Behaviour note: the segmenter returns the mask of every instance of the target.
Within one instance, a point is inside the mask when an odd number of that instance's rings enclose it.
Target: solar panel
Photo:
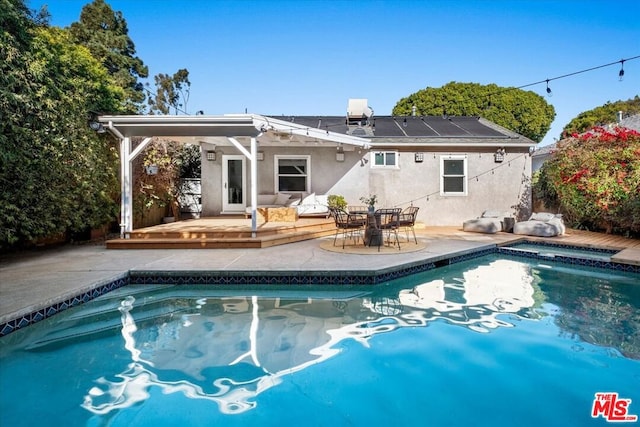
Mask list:
[[[387,116],[377,116],[370,120],[369,125],[375,137],[411,137],[415,138],[444,136],[449,137],[473,137],[477,136],[486,137],[505,136],[505,134],[484,124],[477,117],[454,117],[446,118],[439,116],[426,116],[422,117],[416,116],[397,117]],[[300,126],[325,130],[338,133],[346,134],[348,130],[345,117],[341,116],[282,116],[276,118],[294,123]],[[352,135],[365,137],[367,133],[356,127],[351,126]],[[362,127],[367,128],[367,121],[363,118]]]
[[[428,136],[437,136],[437,133],[432,129],[427,126],[421,117],[415,117],[411,116],[397,120],[402,127],[407,136],[415,137]]]
[[[405,135],[399,127],[397,123],[390,117],[375,117],[373,123],[375,123],[375,128],[373,132],[376,137],[401,137]]]
[[[497,130],[492,128],[485,125],[476,118],[472,117],[456,117],[451,119],[454,123],[468,131],[471,134],[475,136],[506,136]]]
[[[459,127],[453,124],[449,119],[435,116],[430,116],[424,118],[425,123],[435,131],[440,136],[470,136],[470,134]]]
[[[320,129],[343,134],[348,130],[345,122],[346,118],[338,116],[285,116],[283,117],[275,117],[301,126]]]

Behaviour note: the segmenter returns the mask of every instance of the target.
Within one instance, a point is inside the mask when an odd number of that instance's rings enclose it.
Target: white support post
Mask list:
[[[226,138],[243,154],[250,160],[251,198],[251,216],[252,220],[251,222],[252,238],[257,237],[257,214],[256,210],[257,202],[257,139],[254,137],[251,138],[250,147],[250,151],[247,151],[245,147],[240,144],[235,138],[231,137]]]
[[[121,182],[121,213],[120,234],[121,238],[129,238],[133,228],[133,179],[132,175],[133,167],[133,161],[147,146],[153,139],[149,137],[145,138],[132,152],[131,147],[131,138],[123,136],[120,140]]]
[[[251,149],[250,163],[251,173],[250,171],[251,189],[251,217],[252,219],[251,224],[252,234],[252,238],[255,238],[257,234],[257,214],[256,210],[257,202],[257,142],[256,138],[252,137],[251,140],[250,151]]]
[[[129,234],[132,230],[132,223],[133,219],[132,214],[132,199],[131,170],[132,170],[130,157],[131,145],[131,141],[129,137],[125,137],[120,140],[121,184],[121,211],[120,234],[121,238],[129,238]]]

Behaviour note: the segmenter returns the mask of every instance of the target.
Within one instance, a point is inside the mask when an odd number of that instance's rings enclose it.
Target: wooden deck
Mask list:
[[[213,217],[211,218],[191,219],[134,230],[128,239],[115,239],[106,241],[106,248],[111,249],[218,249],[241,248],[262,248],[307,240],[334,234],[335,230],[334,220],[330,218],[301,218],[294,222],[258,222],[256,236],[252,237],[251,220],[243,217]]]
[[[134,230],[128,239],[116,239],[105,242],[108,249],[201,249],[262,248],[334,235],[335,231],[334,221],[330,218],[301,218],[295,222],[263,222],[258,224],[256,236],[252,237],[251,220],[241,217],[212,217],[187,220]],[[416,234],[426,238],[481,240],[495,243],[500,245],[524,239],[581,246],[615,249],[622,251],[613,260],[630,264],[640,265],[640,239],[633,239],[600,233],[569,229],[564,236],[541,238],[504,233],[488,234],[464,232],[460,227],[433,227],[416,224]]]

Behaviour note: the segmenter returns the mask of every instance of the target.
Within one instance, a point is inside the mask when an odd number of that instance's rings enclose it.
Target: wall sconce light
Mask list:
[[[345,156],[343,148],[341,146],[337,148],[336,157],[336,161],[340,162],[344,162],[345,158]]]
[[[360,159],[360,166],[363,167],[368,163],[368,159],[365,157],[364,157]]]
[[[264,159],[264,153],[263,151],[259,151],[256,153],[256,157],[258,161],[263,161]]]
[[[158,165],[156,164],[153,164],[145,166],[145,173],[148,175],[157,175],[158,171]]]
[[[414,158],[414,159],[416,163],[420,163],[424,161],[424,153],[418,152],[420,153],[415,153]]]
[[[499,163],[504,161],[504,157],[506,153],[505,149],[503,148],[499,148],[494,155],[494,159],[496,163]]]
[[[214,150],[208,150],[206,153],[206,159],[209,161],[216,161],[216,151]]]

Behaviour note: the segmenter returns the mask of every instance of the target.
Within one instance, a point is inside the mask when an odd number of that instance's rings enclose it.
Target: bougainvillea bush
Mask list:
[[[559,142],[555,151],[539,172],[533,188],[534,194],[547,206],[556,207],[564,216],[565,222],[572,227],[619,234],[636,236],[640,234],[640,133],[626,128],[617,128],[611,129],[595,128],[590,131],[579,135],[575,134]]]

